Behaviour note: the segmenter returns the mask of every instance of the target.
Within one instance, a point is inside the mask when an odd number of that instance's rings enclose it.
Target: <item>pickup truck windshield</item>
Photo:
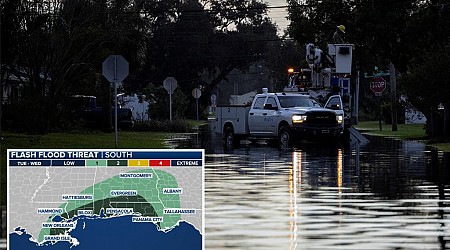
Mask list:
[[[315,100],[307,96],[279,96],[279,98],[280,104],[282,108],[299,107],[321,107],[321,105]]]

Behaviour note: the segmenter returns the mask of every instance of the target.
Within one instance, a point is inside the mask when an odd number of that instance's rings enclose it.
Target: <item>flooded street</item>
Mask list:
[[[344,147],[337,146],[331,147],[315,143],[303,143],[295,149],[282,151],[264,144],[243,144],[238,148],[227,151],[223,149],[221,140],[209,131],[203,131],[200,136],[194,135],[192,140],[185,140],[181,147],[197,147],[206,149],[205,192],[206,222],[206,249],[213,249],[450,249],[450,155],[429,150],[422,143],[371,137],[369,143],[360,147],[355,145]]]

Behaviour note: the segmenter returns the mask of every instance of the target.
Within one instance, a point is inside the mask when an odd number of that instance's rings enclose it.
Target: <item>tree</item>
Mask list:
[[[346,25],[346,40],[356,45],[353,55],[355,63],[361,72],[367,72],[370,76],[375,67],[387,69],[391,61],[403,77],[400,82],[400,90],[404,90],[413,104],[426,114],[428,120],[432,118],[439,103],[446,105],[447,101],[445,96],[448,95],[448,82],[443,76],[448,75],[450,70],[445,65],[448,54],[448,39],[450,32],[449,4],[445,1],[436,0],[420,1],[384,1],[380,0],[368,1],[359,0],[355,1],[348,0],[319,2],[290,0],[289,17],[291,21],[289,28],[290,35],[300,44],[311,42],[318,43],[322,48],[327,38],[326,34],[331,34],[334,25],[341,24]],[[362,92],[370,92],[367,85],[361,85]],[[426,89],[422,88],[424,84],[428,85]],[[449,127],[447,122],[445,127]],[[435,130],[430,127],[430,131]]]
[[[193,88],[203,86],[204,91],[200,100],[202,108],[208,105],[210,93],[233,69],[237,68],[245,70],[254,62],[261,60],[267,50],[267,46],[274,40],[278,40],[276,29],[267,17],[266,12],[266,5],[257,1],[203,1],[191,0],[180,2],[166,2],[159,4],[148,2],[142,6],[146,11],[146,18],[151,21],[148,39],[148,46],[147,63],[133,88],[137,91],[150,82],[160,85],[167,76],[174,76],[178,81],[180,89],[189,97]],[[205,82],[205,74],[210,77]],[[191,111],[191,116],[195,117],[195,112]]]
[[[153,84],[149,84],[144,90],[144,94],[148,97],[149,103],[149,107],[148,111],[150,119],[163,120],[168,120],[170,116],[169,95],[166,90],[161,86],[154,86]],[[186,96],[178,87],[174,92],[172,99],[172,112],[174,119],[181,119],[185,118],[186,112],[188,108],[188,101]]]
[[[288,18],[291,22],[288,28],[289,35],[301,44],[313,43],[323,48],[325,47],[328,42],[331,42],[333,33],[336,29],[336,26],[342,24],[346,26],[348,30],[352,29],[350,21],[352,18],[350,1],[346,0],[341,0],[319,1],[309,0],[305,1],[289,0],[289,6],[288,10],[289,14]]]
[[[448,4],[441,3],[441,1],[428,1],[423,3],[418,11],[412,14],[409,20],[407,28],[409,32],[410,50],[413,56],[408,66],[406,74],[401,79],[402,86],[411,103],[424,113],[427,118],[427,130],[431,138],[443,136],[448,139],[450,137],[449,108],[450,101],[449,97],[450,91],[448,76],[450,74],[450,70],[448,66],[450,62],[450,53],[447,51],[450,46],[448,39],[450,32],[447,27],[450,25],[450,11],[448,11]],[[444,110],[438,110],[438,104],[443,104]]]
[[[7,106],[9,117],[15,127],[31,133],[44,133],[60,127],[59,121],[65,112],[63,105],[68,96],[76,94],[96,95],[105,108],[110,108],[109,84],[101,75],[101,64],[110,54],[119,54],[124,56],[130,64],[130,74],[124,84],[124,90],[130,92],[142,92],[149,82],[160,84],[169,75],[176,77],[181,91],[187,96],[198,85],[206,86],[201,101],[205,107],[209,99],[209,93],[234,67],[244,70],[254,62],[262,59],[270,43],[277,38],[276,29],[267,17],[266,4],[253,0],[226,1],[212,0],[163,1],[155,0],[138,1],[128,0],[101,1],[86,0],[22,1],[11,1],[5,0],[2,6],[2,20],[6,17],[10,18],[4,22],[7,26],[2,29],[2,38],[8,49],[2,47],[2,52],[7,56],[4,61],[7,70],[3,75],[3,79],[7,79],[6,74],[22,75],[22,95]],[[206,73],[213,77],[205,83],[202,76]]]
[[[131,65],[139,65],[142,61],[143,38],[141,39],[138,13],[131,15],[126,15],[121,19],[116,18],[123,11],[128,10],[130,5],[126,4],[122,1],[110,6],[103,2],[84,0],[75,0],[71,1],[55,1],[50,4],[44,1],[40,4],[24,1],[15,6],[19,25],[3,30],[5,36],[14,38],[16,42],[13,46],[11,58],[15,60],[8,60],[7,73],[26,76],[22,81],[23,88],[21,98],[12,103],[9,109],[15,127],[21,128],[30,133],[45,133],[60,126],[59,119],[64,112],[61,108],[68,96],[75,94],[92,94],[92,89],[101,82],[98,75],[101,70],[101,63],[110,53],[122,53],[130,60]],[[131,28],[125,28],[132,22]]]
[[[266,67],[270,69],[271,75],[274,79],[276,90],[282,90],[288,83],[288,69],[292,68],[297,71],[299,71],[303,68],[308,68],[305,58],[305,50],[303,46],[299,46],[293,41],[289,39],[274,42],[269,46],[264,60]]]

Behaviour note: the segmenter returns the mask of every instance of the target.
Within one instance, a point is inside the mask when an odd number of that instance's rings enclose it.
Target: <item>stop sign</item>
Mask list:
[[[197,99],[200,98],[201,94],[201,90],[199,88],[195,88],[192,92],[192,96]]]
[[[129,72],[129,65],[127,61],[120,55],[110,55],[102,64],[102,73],[109,82],[121,82],[128,76]]]
[[[173,77],[167,77],[163,82],[163,87],[167,90],[170,95],[174,93],[174,91],[177,87],[177,80]]]
[[[386,86],[386,81],[381,77],[375,77],[371,79],[370,80],[370,89],[377,95],[381,95],[381,93],[385,90]]]

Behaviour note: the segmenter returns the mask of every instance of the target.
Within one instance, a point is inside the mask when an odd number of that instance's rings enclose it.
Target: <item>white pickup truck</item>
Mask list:
[[[297,141],[304,139],[312,139],[320,137],[330,138],[337,141],[342,135],[344,127],[344,115],[341,97],[338,95],[331,96],[323,108],[319,102],[309,95],[296,92],[269,93],[265,87],[262,94],[257,94],[253,100],[251,106],[221,106],[216,108],[215,122],[214,126],[215,132],[223,134],[225,139],[225,146],[238,145],[241,139],[247,139],[254,142],[260,139],[277,139],[280,147],[290,147]]]

